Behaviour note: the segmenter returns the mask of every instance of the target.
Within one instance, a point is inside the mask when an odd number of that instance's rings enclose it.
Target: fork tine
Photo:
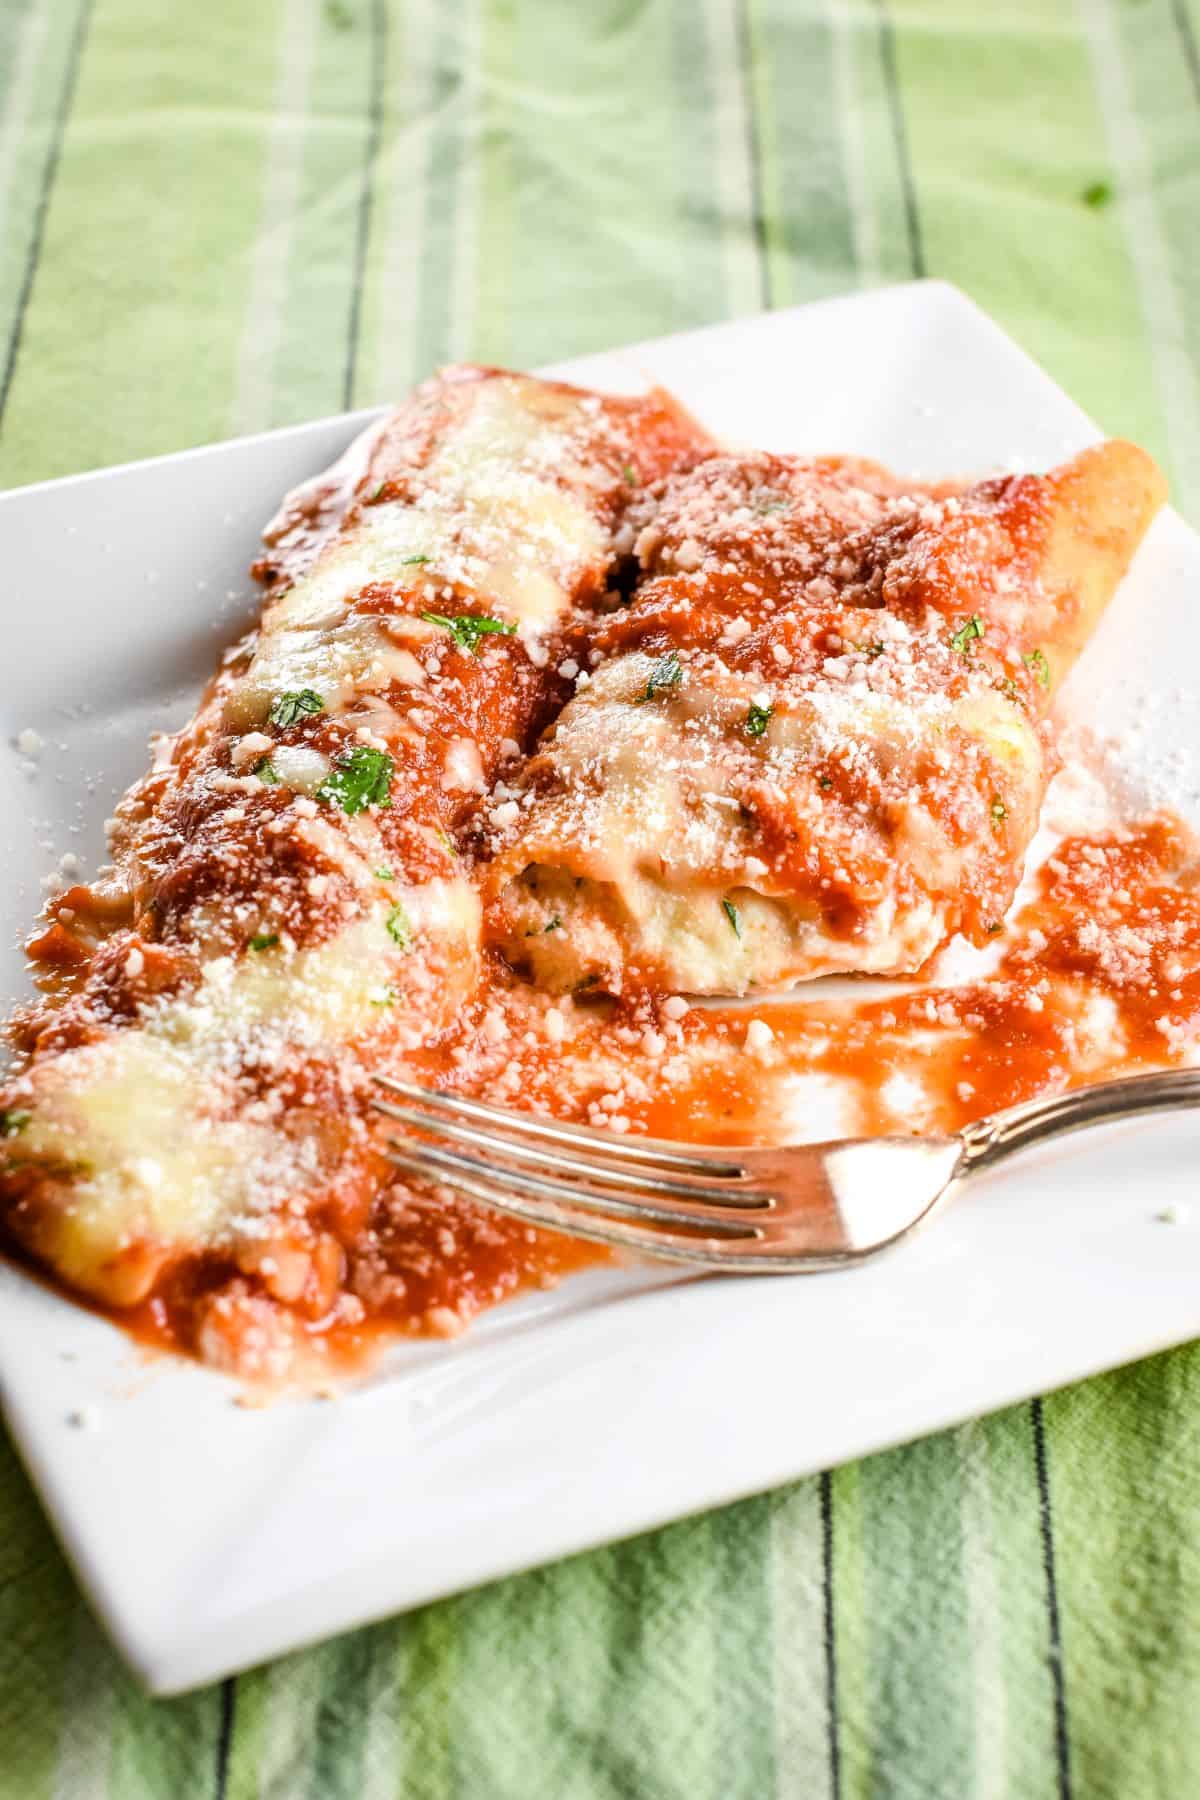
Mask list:
[[[586,1158],[572,1156],[562,1151],[542,1150],[520,1138],[508,1137],[481,1125],[465,1125],[412,1108],[376,1101],[375,1109],[406,1125],[413,1126],[439,1140],[460,1144],[475,1152],[487,1150],[511,1159],[516,1163],[550,1169],[556,1176],[570,1174],[599,1186],[616,1186],[625,1191],[716,1206],[752,1210],[769,1209],[772,1197],[764,1192],[742,1188],[731,1183],[716,1185],[684,1181],[643,1171],[637,1164],[613,1167],[590,1154]]]
[[[478,1183],[497,1183],[501,1191],[535,1202],[578,1208],[636,1221],[651,1221],[679,1225],[692,1225],[721,1238],[753,1238],[759,1235],[747,1219],[733,1216],[711,1206],[691,1207],[678,1201],[622,1199],[610,1193],[598,1193],[578,1183],[563,1182],[507,1166],[500,1170],[475,1158],[422,1143],[402,1142],[389,1139],[389,1153],[394,1161],[400,1152],[419,1163],[435,1179],[464,1179]]]
[[[678,1145],[652,1138],[623,1138],[612,1132],[545,1119],[463,1096],[432,1090],[376,1074],[375,1084],[406,1101],[447,1117],[489,1125],[510,1133],[600,1154],[622,1164],[637,1162],[661,1169],[695,1174],[700,1168],[706,1177],[732,1179],[743,1177],[746,1169],[736,1160],[736,1151],[696,1147],[681,1151]],[[385,1103],[376,1101],[381,1110]]]
[[[446,1186],[469,1199],[528,1224],[574,1237],[671,1261],[737,1270],[736,1249],[756,1240],[749,1234],[743,1239],[690,1237],[647,1226],[610,1222],[573,1208],[517,1198],[512,1191],[488,1180],[476,1180],[463,1175],[441,1174],[427,1165],[420,1153],[410,1155],[401,1149],[391,1152],[392,1163],[437,1185]]]

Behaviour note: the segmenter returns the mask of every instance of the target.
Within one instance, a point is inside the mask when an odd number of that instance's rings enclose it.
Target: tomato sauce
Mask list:
[[[602,1251],[394,1177],[372,1071],[614,1131],[712,1143],[775,1143],[877,1133],[944,1132],[1041,1093],[1188,1059],[1200,1017],[1200,903],[1193,840],[1166,815],[1061,841],[1011,921],[1000,923],[1029,833],[1015,831],[986,764],[954,740],[946,782],[928,780],[949,843],[982,842],[978,875],[955,880],[948,920],[976,942],[974,974],[952,981],[938,956],[918,981],[846,981],[721,1004],[630,983],[616,997],[584,989],[558,996],[527,983],[495,952],[449,935],[381,988],[379,1020],[350,1037],[260,1059],[258,1042],[236,1069],[218,1068],[225,1100],[270,1126],[306,1177],[300,1189],[274,1192],[232,1250],[129,1246],[142,1261],[112,1314],[140,1340],[269,1384],[354,1369],[396,1338],[457,1335],[484,1309],[605,1259]],[[978,533],[995,534],[990,514],[948,516],[934,552],[911,555],[925,512],[950,487],[912,490],[870,465],[828,462],[824,510],[783,523],[783,485],[806,474],[777,458],[709,467],[676,516],[637,490],[704,449],[676,410],[655,401],[606,404],[632,419],[595,423],[604,477],[590,497],[617,557],[581,574],[571,601],[586,609],[609,579],[616,599],[644,503],[651,579],[629,607],[565,614],[536,659],[515,628],[478,612],[487,596],[422,574],[361,587],[346,603],[345,629],[390,633],[408,671],[362,691],[340,713],[306,689],[281,698],[316,703],[268,720],[275,735],[229,728],[222,711],[255,650],[235,646],[191,726],[164,745],[158,766],[118,807],[115,872],[56,897],[31,948],[45,998],[16,1022],[15,1041],[36,1061],[135,1026],[147,1004],[196,992],[212,967],[290,941],[304,951],[336,939],[359,909],[385,916],[395,946],[413,929],[394,894],[434,883],[470,889],[482,837],[471,822],[500,773],[517,766],[586,671],[584,650],[717,653],[735,674],[787,665],[804,677],[850,650],[896,684],[877,634],[880,607],[945,613],[938,692],[955,700],[974,682],[1007,695],[1047,744],[1048,662],[1005,637],[1006,595],[1043,590],[1023,572],[1044,527],[1042,489],[1016,480],[983,485],[987,506],[1005,496],[1010,529],[983,558],[997,583],[988,644],[958,643],[977,603]],[[874,774],[832,760],[812,770],[821,805],[799,818],[788,795],[747,787],[743,809],[758,823],[761,860],[851,939],[864,928],[896,870],[894,839],[866,837],[855,821],[883,809]],[[257,573],[281,595],[344,523],[408,492],[456,394],[428,394],[395,443],[384,426],[279,514]],[[324,766],[321,795],[352,756],[383,758],[392,784],[375,804],[369,880],[357,870],[339,813],[291,792],[270,764],[285,753]],[[36,1211],[36,1170],[16,1168],[4,1192],[13,1237]],[[722,537],[726,481],[743,484],[748,535]],[[731,570],[694,581],[703,522]],[[802,619],[781,607],[790,581],[810,584]],[[888,524],[880,515],[902,491],[915,502]],[[464,629],[463,605],[489,629],[482,640]],[[828,818],[837,805],[851,822],[837,839]]]

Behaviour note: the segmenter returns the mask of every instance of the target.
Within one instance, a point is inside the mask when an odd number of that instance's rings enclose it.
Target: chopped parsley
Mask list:
[[[833,785],[832,778],[827,775],[821,775],[818,779],[819,788],[823,791],[827,791],[831,789]]]
[[[875,641],[869,644],[855,644],[855,648],[871,662],[884,654],[885,646],[881,641]]]
[[[401,566],[418,565],[422,565],[427,563],[432,559],[426,554],[413,554],[400,559]]]
[[[994,796],[991,803],[990,812],[993,825],[997,827],[1004,822],[1007,817],[1007,807],[999,796]]]
[[[544,935],[562,928],[562,922],[560,917],[556,915],[544,926],[540,928],[529,928],[524,934],[527,938],[539,935]]]
[[[745,734],[752,739],[762,738],[773,714],[773,708],[770,704],[763,706],[753,702],[749,709],[744,725]]]
[[[454,639],[457,648],[464,653],[477,653],[480,640],[487,634],[514,635],[517,626],[487,616],[469,615],[446,616],[431,612],[422,612],[421,618],[448,631]]]
[[[380,482],[370,497],[371,504],[377,502],[381,499],[386,489],[387,485],[386,480]]]
[[[998,935],[1003,929],[1003,921],[993,921],[988,924],[987,929],[988,935]]]
[[[1099,210],[1107,206],[1113,198],[1113,191],[1111,185],[1105,181],[1096,181],[1083,190],[1081,197],[1085,205],[1093,209]]]
[[[434,827],[437,838],[450,857],[458,857],[457,848],[449,834],[441,825]]]
[[[1039,683],[1044,689],[1048,689],[1050,684],[1050,669],[1044,653],[1039,647],[1023,655],[1022,660],[1026,667],[1030,669]]]
[[[722,909],[736,937],[740,940],[742,936],[741,919],[738,909],[730,899],[726,898],[721,901]]]
[[[251,937],[249,941],[250,950],[260,952],[278,945],[280,940],[277,932],[260,933]]]
[[[270,758],[265,756],[255,765],[252,773],[266,785],[280,785],[280,778]]]
[[[960,654],[965,655],[969,654],[968,647],[973,640],[983,640],[985,633],[984,625],[978,614],[972,614],[962,624],[951,637],[951,647]]]
[[[304,717],[315,715],[324,710],[323,698],[313,690],[307,688],[299,691],[286,691],[276,697],[271,707],[269,715],[270,723],[281,729],[287,729]]]
[[[386,881],[390,881],[395,879],[394,873],[389,867],[383,866],[379,866],[374,872],[377,878]]]
[[[671,690],[680,685],[682,678],[682,670],[676,651],[670,651],[658,660],[652,668],[642,699],[648,701],[654,698],[657,694]]]
[[[386,921],[386,928],[390,937],[401,949],[407,951],[412,947],[413,929],[409,915],[402,905],[396,904],[391,910]]]
[[[316,791],[317,800],[338,804],[347,815],[354,815],[373,805],[388,806],[391,780],[394,770],[393,760],[387,753],[367,745],[358,745],[340,757]]]
[[[389,985],[385,985],[382,989],[369,995],[370,1003],[382,1007],[389,1007],[393,1005],[396,997],[395,990]]]
[[[31,1121],[32,1115],[28,1110],[10,1109],[0,1112],[0,1137],[6,1139],[15,1137],[27,1127]]]
[[[627,463],[622,467],[622,476],[627,485],[632,487],[639,485],[639,479],[636,471],[631,464]]]

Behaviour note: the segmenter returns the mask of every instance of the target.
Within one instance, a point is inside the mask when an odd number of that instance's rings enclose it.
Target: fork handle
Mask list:
[[[964,1170],[981,1169],[1037,1142],[1089,1126],[1153,1111],[1183,1109],[1200,1104],[1200,1069],[1178,1069],[1141,1076],[1121,1078],[1028,1101],[972,1123],[962,1130]]]

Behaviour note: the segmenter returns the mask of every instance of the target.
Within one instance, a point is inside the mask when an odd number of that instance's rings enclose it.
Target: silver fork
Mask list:
[[[1152,1111],[1187,1107],[1200,1102],[1200,1068],[1116,1080],[1031,1101],[981,1119],[951,1137],[883,1137],[779,1148],[712,1147],[621,1135],[535,1116],[377,1076],[376,1081],[392,1098],[375,1100],[375,1108],[419,1136],[389,1139],[389,1156],[398,1168],[530,1224],[654,1257],[734,1273],[802,1273],[863,1261],[906,1236],[979,1172],[1034,1143],[1088,1126]]]

